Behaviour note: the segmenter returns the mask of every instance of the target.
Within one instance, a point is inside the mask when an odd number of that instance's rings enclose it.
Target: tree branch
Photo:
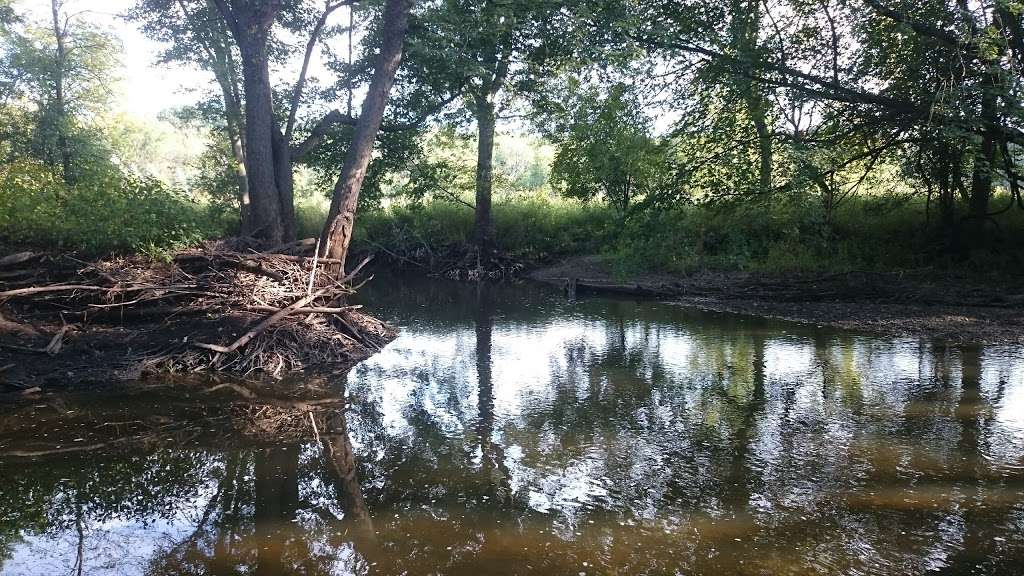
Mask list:
[[[344,113],[335,108],[322,118],[311,130],[309,136],[296,146],[292,147],[292,158],[294,162],[300,160],[317,148],[324,140],[333,126],[340,125],[355,126],[359,119]],[[411,121],[380,126],[380,131],[391,133],[415,129],[423,125],[429,118],[442,110],[458,97],[460,92],[456,91],[447,97],[419,115]]]

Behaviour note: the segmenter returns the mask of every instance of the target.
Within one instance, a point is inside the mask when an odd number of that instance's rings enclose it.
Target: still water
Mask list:
[[[1024,350],[1010,347],[965,347],[918,339],[893,340],[736,316],[701,313],[668,304],[597,298],[567,303],[556,291],[534,286],[474,286],[422,279],[380,278],[363,292],[368,310],[401,327],[401,337],[331,385],[351,400],[329,430],[312,430],[300,441],[224,443],[185,440],[153,447],[0,460],[0,574],[95,574],[631,574],[1024,574]]]

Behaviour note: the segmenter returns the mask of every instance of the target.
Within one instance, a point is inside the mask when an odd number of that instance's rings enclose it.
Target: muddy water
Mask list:
[[[532,286],[479,288],[436,281],[381,278],[364,294],[368,309],[402,327],[402,335],[384,351],[332,382],[352,403],[318,442],[312,428],[306,440],[220,446],[186,441],[155,447],[0,460],[0,573],[7,574],[905,574],[1024,574],[1024,351],[1015,348],[965,347],[921,340],[892,340],[733,316],[705,314],[666,304],[604,299],[567,303],[556,293]]]

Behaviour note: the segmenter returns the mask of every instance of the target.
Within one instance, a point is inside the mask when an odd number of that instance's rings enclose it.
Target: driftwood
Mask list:
[[[67,368],[100,362],[102,353],[114,354],[111,364],[136,366],[144,372],[192,372],[210,369],[246,375],[258,370],[276,375],[282,372],[349,363],[362,358],[391,338],[392,331],[381,323],[356,312],[360,307],[347,305],[345,299],[355,291],[351,284],[369,261],[368,257],[341,280],[318,265],[332,260],[280,254],[234,252],[219,247],[194,250],[177,255],[170,263],[128,258],[91,263],[64,256],[31,255],[4,259],[12,264],[3,272],[29,272],[34,284],[20,286],[0,280],[0,306],[16,322],[0,318],[0,347],[18,352],[60,354],[68,364],[76,360],[64,350],[66,332],[76,329],[75,354],[86,356]],[[210,341],[226,331],[243,335],[224,346]],[[96,335],[109,329],[107,340],[96,342]],[[127,347],[117,343],[126,339],[132,341]],[[21,376],[21,381],[31,382],[31,377]]]

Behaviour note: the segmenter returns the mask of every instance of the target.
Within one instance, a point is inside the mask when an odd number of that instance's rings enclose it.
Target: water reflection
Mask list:
[[[610,574],[1018,574],[1024,562],[1024,352],[1012,347],[958,347],[930,341],[882,339],[735,317],[703,314],[668,305],[611,299],[568,303],[541,289],[379,280],[366,303],[404,328],[400,339],[335,383],[352,399],[349,408],[315,416],[302,442],[275,442],[221,449],[187,444],[143,453],[0,462],[0,554],[3,573],[274,574]],[[0,446],[16,445],[0,428]]]

